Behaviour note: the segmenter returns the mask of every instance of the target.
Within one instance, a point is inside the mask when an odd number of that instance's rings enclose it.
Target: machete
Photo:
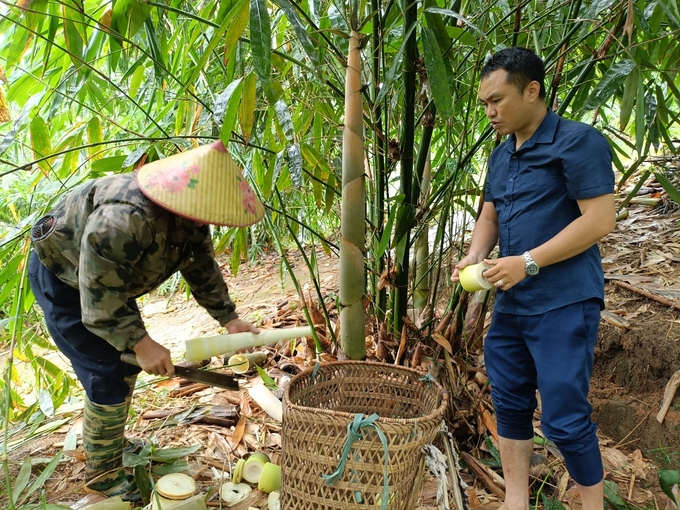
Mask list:
[[[175,369],[175,377],[182,377],[188,380],[226,389],[235,390],[239,390],[239,384],[236,378],[227,374],[184,367],[179,365],[173,365]],[[140,366],[134,353],[121,353],[121,361],[133,365]]]

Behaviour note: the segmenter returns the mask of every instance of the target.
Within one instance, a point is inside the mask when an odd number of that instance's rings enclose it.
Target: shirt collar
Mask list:
[[[558,124],[559,116],[550,109],[548,108],[547,114],[544,118],[542,122],[533,134],[522,146],[519,150],[523,150],[529,148],[538,143],[553,143]],[[505,143],[507,151],[513,153],[515,152],[514,148],[516,144],[516,135],[512,134]]]

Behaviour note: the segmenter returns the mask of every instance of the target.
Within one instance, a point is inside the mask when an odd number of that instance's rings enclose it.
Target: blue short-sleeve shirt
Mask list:
[[[576,200],[614,193],[614,178],[611,148],[601,133],[589,125],[561,118],[550,109],[541,125],[519,150],[515,150],[516,139],[514,135],[494,150],[489,160],[489,171],[485,191],[485,200],[494,204],[498,219],[500,257],[519,255],[544,243],[556,235],[581,214]],[[584,252],[567,260],[541,268],[538,275],[526,278],[506,291],[498,291],[495,307],[499,312],[523,315],[536,315],[574,303],[597,297],[604,307],[604,278],[598,245],[594,245]]]

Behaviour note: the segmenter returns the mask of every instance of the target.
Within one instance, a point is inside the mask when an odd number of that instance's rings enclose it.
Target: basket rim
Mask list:
[[[340,417],[349,419],[353,419],[357,413],[316,408],[292,403],[290,400],[290,389],[296,381],[308,375],[313,372],[315,367],[311,367],[293,376],[284,391],[284,420],[285,418],[285,409],[288,408],[298,411],[304,411],[336,417]],[[376,421],[381,423],[405,425],[406,424],[411,425],[418,421],[425,422],[443,417],[448,405],[449,394],[438,381],[434,380],[429,382],[438,388],[438,395],[440,402],[437,408],[428,414],[417,418],[391,418],[380,416]],[[423,376],[425,373],[411,368],[379,362],[348,360],[350,361],[339,361],[320,363],[321,367],[344,365],[369,366],[381,367],[404,372],[409,372],[414,375]]]

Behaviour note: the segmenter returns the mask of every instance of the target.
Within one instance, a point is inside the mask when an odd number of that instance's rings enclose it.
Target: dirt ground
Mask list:
[[[656,419],[664,399],[664,388],[678,368],[680,357],[680,271],[680,213],[663,214],[646,206],[632,205],[629,214],[601,244],[606,277],[606,309],[602,318],[591,392],[595,420],[599,425],[608,468],[616,464],[642,466],[637,476],[648,479],[642,485],[633,478],[629,490],[630,500],[647,507],[663,508],[666,501],[657,501],[658,490],[654,490],[656,468],[680,466],[680,398],[672,400],[662,424]],[[280,458],[280,424],[272,420],[242,392],[226,392],[212,388],[193,389],[178,385],[177,379],[161,382],[143,376],[133,403],[134,422],[128,435],[151,440],[164,449],[200,445],[202,449],[188,457],[189,471],[202,490],[210,490],[226,479],[229,464],[255,450],[268,451],[275,462]],[[266,327],[290,327],[306,322],[299,306],[298,294],[289,275],[281,282],[280,257],[274,253],[261,256],[255,265],[243,265],[234,278],[225,259],[224,268],[231,294],[243,317]],[[172,297],[153,295],[140,302],[151,336],[172,349],[175,359],[182,360],[185,339],[223,332],[204,310],[179,292]],[[50,502],[61,502],[76,510],[99,498],[83,492],[84,459],[80,448],[69,450],[45,486]],[[56,415],[65,422],[53,432],[26,443],[11,453],[12,478],[18,471],[20,462],[29,455],[39,467],[50,460],[62,447],[69,431],[79,430],[82,415],[77,397],[74,403]],[[286,376],[279,368],[286,364],[298,370],[310,365],[312,350],[299,345],[294,352],[284,352],[271,346],[267,348],[270,372],[276,377]],[[337,258],[319,252],[320,287],[328,303],[338,291]],[[226,427],[200,421],[201,410],[213,416],[217,407],[227,415],[237,406],[241,413]],[[304,261],[294,256],[295,273],[310,302],[317,300]],[[436,484],[429,477],[420,503],[433,500]],[[248,506],[267,509],[264,495],[255,490]],[[476,486],[478,504],[494,502],[481,486]],[[196,412],[193,418],[178,414],[192,406]],[[614,472],[614,480],[631,483],[629,471],[624,478]],[[57,352],[50,356],[53,362],[65,364]],[[248,374],[252,384],[257,380],[257,374]],[[173,417],[184,416],[184,421],[171,422]],[[210,507],[220,507],[213,496]],[[645,487],[635,498],[632,491]],[[0,495],[0,507],[6,507]]]
[[[680,215],[676,212],[665,214],[643,206],[630,206],[630,216],[617,224],[616,230],[601,243],[606,279],[606,310],[600,328],[600,339],[596,352],[595,371],[591,391],[594,408],[594,417],[602,432],[616,441],[638,448],[649,457],[658,460],[663,458],[665,453],[673,457],[680,453],[680,400],[674,398],[662,424],[656,418],[664,398],[665,387],[680,366],[680,270]]]

